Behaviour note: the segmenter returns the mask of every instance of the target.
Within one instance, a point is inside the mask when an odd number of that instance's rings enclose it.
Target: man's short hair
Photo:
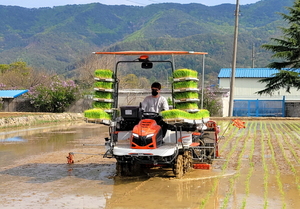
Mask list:
[[[161,87],[161,84],[158,82],[154,82],[153,84],[152,82],[151,88],[158,88],[160,91]]]

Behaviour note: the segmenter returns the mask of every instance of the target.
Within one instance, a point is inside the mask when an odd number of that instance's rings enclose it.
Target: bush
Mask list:
[[[73,102],[75,101],[78,95],[78,88],[74,81],[70,80],[65,81],[61,80],[57,77],[54,77],[52,81],[49,85],[45,84],[40,84],[36,86],[31,88],[27,94],[27,96],[30,100],[31,106],[32,104],[37,111],[44,112],[56,112],[54,113],[64,112],[67,107]]]

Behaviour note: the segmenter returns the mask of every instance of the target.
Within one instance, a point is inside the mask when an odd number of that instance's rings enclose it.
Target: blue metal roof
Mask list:
[[[235,77],[240,78],[263,78],[270,77],[274,74],[279,72],[279,70],[278,69],[266,68],[236,68],[236,73]],[[230,78],[231,76],[231,68],[222,68],[219,73],[218,78]],[[292,69],[296,72],[300,73],[300,69]],[[281,70],[292,70],[289,68],[284,68]]]
[[[0,90],[0,98],[15,98],[29,91],[27,90]]]
[[[236,68],[236,70],[235,77],[240,78],[262,78],[271,77],[273,74],[278,73],[279,70],[270,68]],[[218,78],[230,78],[231,76],[231,68],[222,68],[219,73]]]

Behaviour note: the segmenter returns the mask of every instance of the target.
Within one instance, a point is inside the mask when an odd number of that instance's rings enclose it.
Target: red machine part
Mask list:
[[[208,129],[213,129],[215,132],[216,150],[216,157],[219,157],[218,146],[218,134],[220,133],[220,129],[218,125],[217,127],[217,123],[214,121],[211,120],[207,122],[206,125]]]
[[[156,121],[152,119],[143,119],[135,126],[132,132],[132,135],[130,139],[131,148],[136,149],[154,149],[158,148],[159,144],[157,142],[157,138],[160,137],[161,137],[161,141],[163,137],[158,135],[163,133],[161,131],[161,126],[157,125]],[[147,138],[150,143],[145,144],[147,145],[142,146],[134,142],[134,138],[135,136]]]
[[[193,164],[193,168],[196,169],[205,169],[209,170],[211,167],[211,165],[209,164]]]

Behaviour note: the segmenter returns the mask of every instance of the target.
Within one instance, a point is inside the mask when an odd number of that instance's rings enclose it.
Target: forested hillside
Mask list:
[[[200,4],[177,4],[173,3],[155,4],[143,7],[135,6],[109,6],[97,3],[81,5],[70,5],[47,8],[30,9],[13,6],[0,6],[0,63],[7,64],[19,60],[25,61],[31,66],[61,73],[75,69],[77,62],[94,51],[107,50],[175,50],[204,51],[209,53],[206,59],[206,73],[217,72],[223,67],[231,67],[234,25],[234,18],[235,4],[226,4],[210,7]],[[259,45],[269,42],[270,37],[275,37],[281,35],[278,27],[286,24],[278,12],[287,13],[286,6],[292,6],[293,0],[263,0],[254,4],[240,5],[239,38],[237,67],[252,67],[252,47],[255,46],[255,67],[264,67],[269,63],[271,54],[261,49]],[[178,65],[194,69],[197,69],[198,64],[188,59],[182,60]]]

